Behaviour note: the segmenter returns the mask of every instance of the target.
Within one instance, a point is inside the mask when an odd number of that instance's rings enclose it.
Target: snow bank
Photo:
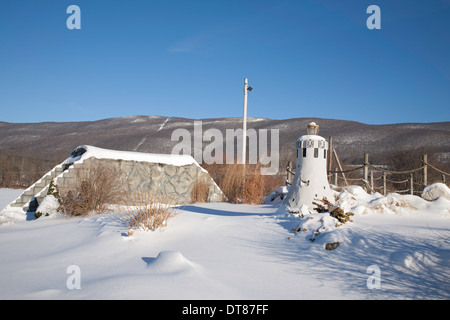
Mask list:
[[[382,216],[397,216],[406,218],[416,216],[427,215],[424,217],[444,218],[450,215],[450,202],[444,196],[431,203],[417,196],[392,193],[385,196],[378,193],[368,194],[361,186],[350,186],[345,188],[340,192],[335,193],[336,200],[332,207],[326,212],[319,213],[315,210],[311,210],[304,206],[301,209],[299,213],[289,213],[287,208],[283,204],[277,211],[277,216],[282,219],[291,218],[295,218],[292,230],[310,242],[318,243],[325,247],[331,243],[338,243],[349,242],[348,234],[351,230],[353,226],[353,220],[367,215],[379,217]],[[333,217],[330,213],[334,208],[340,208],[344,214],[348,215],[350,221],[345,223],[340,222],[337,218]]]
[[[41,203],[36,210],[36,213],[39,213],[43,215],[41,216],[47,216],[55,214],[60,206],[58,199],[54,196],[52,195],[49,195],[45,196]]]
[[[9,189],[5,188],[0,190],[0,225],[13,223],[16,221],[22,221],[26,219],[26,216],[21,208],[13,207],[8,206],[12,201],[20,196],[24,191],[23,189]]]
[[[426,206],[426,201],[417,196],[407,195],[403,195],[396,193],[391,193],[384,196],[379,193],[369,194],[360,186],[351,186],[343,189],[343,191],[338,194],[336,204],[346,211],[350,211],[356,214],[414,214],[419,209]]]
[[[430,202],[416,196],[368,194],[362,188],[353,186],[336,193],[337,203],[348,212],[353,212],[352,221],[341,223],[327,212],[318,213],[303,206],[298,214],[291,214],[274,205],[244,205],[225,203],[211,203],[182,206],[176,217],[168,221],[167,227],[160,231],[137,232],[127,236],[127,227],[120,218],[120,209],[110,214],[94,215],[87,217],[67,217],[55,214],[51,218],[20,222],[9,225],[0,225],[0,284],[0,299],[249,299],[273,300],[277,299],[450,299],[449,269],[450,259],[449,229],[450,201],[442,197]],[[72,290],[65,286],[70,275],[66,270],[74,264],[81,269],[81,290]],[[367,286],[371,266],[377,266],[381,272],[381,287],[373,290]]]
[[[191,262],[186,259],[179,251],[161,251],[156,258],[141,258],[147,263],[147,267],[153,272],[158,273],[177,273],[184,272],[190,270],[194,268]]]
[[[289,191],[290,186],[281,186],[276,189],[277,190],[272,191],[269,195],[264,198],[264,203],[269,204],[281,204],[281,203],[288,193]]]
[[[431,202],[425,200],[419,196],[409,195],[404,195],[396,193],[390,193],[385,196],[378,193],[370,194],[366,193],[360,186],[351,186],[345,188],[338,195],[336,203],[346,211],[350,211],[357,215],[374,214],[407,216],[425,214],[430,215],[447,216],[450,212],[450,199],[443,197],[437,199]]]
[[[0,210],[7,206],[13,200],[19,196],[23,193],[24,189],[18,189],[2,188],[4,189],[0,189]]]

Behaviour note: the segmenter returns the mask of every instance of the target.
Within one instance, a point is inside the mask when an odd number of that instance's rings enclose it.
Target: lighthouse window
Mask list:
[[[325,160],[327,155],[327,151],[325,148],[324,150],[324,158]]]
[[[308,149],[304,148],[303,149],[303,157],[306,157],[306,150]]]
[[[314,157],[317,158],[318,158],[318,148],[314,148]]]

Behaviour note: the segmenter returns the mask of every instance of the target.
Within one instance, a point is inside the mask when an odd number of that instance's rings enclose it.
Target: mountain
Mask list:
[[[127,116],[96,121],[78,122],[9,123],[0,121],[0,154],[30,158],[36,161],[45,161],[46,165],[41,166],[39,170],[46,170],[66,159],[75,147],[85,144],[110,149],[156,153],[171,153],[172,148],[180,142],[170,140],[175,129],[187,129],[193,138],[194,128],[194,121],[201,121],[203,134],[207,129],[218,129],[223,135],[225,144],[226,129],[235,129],[242,128],[242,118],[192,119],[156,116]],[[280,159],[284,163],[288,159],[295,161],[295,141],[300,136],[306,134],[306,126],[311,120],[320,125],[320,135],[326,138],[333,137],[333,144],[342,162],[361,164],[364,153],[369,153],[371,161],[381,163],[393,150],[416,150],[418,154],[410,156],[419,157],[423,151],[435,154],[443,162],[450,162],[450,122],[430,123],[406,123],[382,125],[371,125],[352,121],[312,118],[296,118],[280,120],[261,118],[248,118],[247,128],[256,130],[263,129],[279,129]],[[280,169],[286,165],[280,162]],[[210,143],[205,141],[204,146]]]
[[[242,128],[242,118],[192,119],[155,116],[128,116],[87,122],[10,123],[0,122],[0,150],[4,152],[11,152],[26,156],[48,159],[65,159],[75,147],[85,144],[111,149],[156,153],[169,153],[179,141],[171,141],[172,132],[176,129],[182,128],[186,129],[193,135],[194,121],[201,121],[203,131],[213,128],[220,130],[225,138],[225,130]],[[260,129],[279,129],[281,152],[291,149],[295,152],[295,142],[298,137],[306,133],[306,125],[313,120],[320,125],[320,135],[326,138],[333,136],[333,144],[343,160],[350,160],[354,158],[361,158],[364,153],[379,155],[391,150],[400,149],[407,149],[430,148],[437,152],[450,152],[450,122],[430,123],[407,123],[383,125],[370,125],[352,121],[311,118],[297,118],[281,120],[274,120],[262,118],[249,118],[247,128]]]

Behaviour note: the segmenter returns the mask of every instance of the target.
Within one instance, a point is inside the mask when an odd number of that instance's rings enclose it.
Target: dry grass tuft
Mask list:
[[[244,203],[251,204],[260,204],[263,202],[264,192],[264,184],[265,176],[261,175],[260,164],[247,168],[246,171],[244,184],[242,192],[243,198]]]
[[[229,202],[236,203],[257,204],[261,204],[267,188],[265,184],[266,180],[265,176],[261,174],[261,167],[259,164],[255,165],[251,165],[247,164],[244,170],[244,166],[240,164],[226,164],[224,165],[212,165],[207,167],[207,170],[216,182],[227,198]]]
[[[206,182],[205,179],[198,179],[194,184],[191,193],[191,201],[194,203],[202,203],[207,202],[208,198],[208,187]]]
[[[132,234],[133,230],[141,230],[146,231],[150,230],[154,231],[162,227],[166,226],[168,220],[176,214],[177,210],[174,201],[170,199],[166,196],[148,192],[136,191],[131,201],[127,201],[125,212],[120,215],[121,220],[124,221]]]
[[[242,190],[244,182],[243,167],[242,165],[234,164],[228,164],[223,167],[222,174],[217,182],[219,186],[226,196],[230,202],[237,203],[242,202]]]

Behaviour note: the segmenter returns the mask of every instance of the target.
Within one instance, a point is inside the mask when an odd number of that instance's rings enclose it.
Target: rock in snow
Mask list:
[[[434,183],[424,188],[423,192],[422,193],[422,198],[429,201],[433,201],[440,197],[442,197],[448,200],[450,200],[450,188],[449,188],[443,183]]]

